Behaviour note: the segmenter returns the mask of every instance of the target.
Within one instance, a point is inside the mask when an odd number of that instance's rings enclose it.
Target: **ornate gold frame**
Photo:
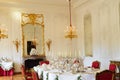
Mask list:
[[[21,17],[21,21],[22,33],[22,51],[23,49],[22,53],[23,51],[22,56],[25,57],[29,57],[29,55],[26,56],[24,52],[25,52],[24,47],[25,47],[24,44],[24,36],[23,27],[28,24],[30,24],[35,25],[35,24],[39,25],[43,27],[42,32],[43,36],[42,34],[42,42],[43,40],[42,44],[43,48],[43,52],[42,55],[38,55],[42,57],[43,56],[44,58],[45,54],[45,50],[44,39],[44,18],[43,14],[32,14],[22,13]],[[38,20],[41,19],[41,21]]]

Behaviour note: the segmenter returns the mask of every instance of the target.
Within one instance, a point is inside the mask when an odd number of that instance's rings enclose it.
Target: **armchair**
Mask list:
[[[32,79],[35,80],[39,80],[37,73],[34,71],[32,71],[31,75],[32,73]]]
[[[21,66],[21,70],[22,76],[23,76],[25,80],[32,80],[32,74],[30,72],[26,72],[24,65]]]
[[[101,72],[96,74],[96,80],[114,80],[114,77],[115,73],[109,70],[103,70],[105,71],[101,71]]]

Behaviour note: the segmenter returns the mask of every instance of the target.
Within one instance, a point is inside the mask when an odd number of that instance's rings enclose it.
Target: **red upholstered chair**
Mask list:
[[[92,64],[92,68],[98,68],[99,70],[100,66],[100,62],[98,61],[93,61]]]
[[[116,72],[116,68],[117,68],[116,64],[112,64],[112,62],[109,66],[109,70],[115,72]]]
[[[6,71],[6,75],[8,76],[12,76],[14,73],[14,68],[13,68],[8,71]]]
[[[115,73],[115,75],[114,80],[118,80],[116,78],[120,76],[118,72],[117,74],[116,71],[117,67],[116,64],[110,63],[109,68],[109,70]]]
[[[115,73],[109,70],[103,70],[105,71],[101,71],[101,72],[96,74],[96,80],[114,80],[114,77]]]
[[[6,71],[4,71],[0,66],[0,76],[6,76]]]
[[[32,71],[32,79],[35,80],[39,80],[37,73],[34,71]]]
[[[40,61],[39,63],[40,65],[45,64],[49,64],[49,61]]]
[[[0,66],[0,76],[12,76],[14,73],[14,68],[11,69],[7,71],[8,70],[3,70]]]
[[[24,65],[21,66],[21,71],[22,75],[25,79],[26,80],[34,80],[32,78],[32,74],[30,72],[26,72]]]

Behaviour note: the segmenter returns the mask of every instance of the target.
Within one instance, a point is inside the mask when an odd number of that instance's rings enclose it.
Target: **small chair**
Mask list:
[[[12,68],[9,70],[5,70],[0,67],[0,76],[12,76],[14,73],[14,68]]]
[[[115,75],[114,80],[116,80],[117,76],[119,79],[120,74],[119,76],[119,73],[116,73],[117,66],[115,65],[117,64],[110,63],[109,68],[109,70],[115,73]]]
[[[32,78],[32,74],[30,72],[26,72],[24,65],[21,66],[21,71],[22,75],[25,79],[26,80],[34,80]]]
[[[0,76],[6,76],[6,71],[4,71],[0,66]]]
[[[96,80],[114,80],[114,77],[115,73],[109,70],[105,70],[103,71],[99,72],[101,73],[96,73]]]
[[[92,64],[92,68],[96,68],[95,69],[97,68],[100,69],[100,62],[98,61],[93,61]]]
[[[12,76],[14,73],[14,68],[11,69],[7,71],[6,72],[7,77],[8,76]]]
[[[117,69],[116,64],[112,64],[112,62],[109,66],[109,70],[115,72],[116,72],[116,67]]]
[[[40,61],[39,63],[40,65],[45,64],[49,64],[49,61],[45,60],[47,61]]]
[[[32,79],[35,80],[39,80],[37,73],[34,71],[32,71]]]

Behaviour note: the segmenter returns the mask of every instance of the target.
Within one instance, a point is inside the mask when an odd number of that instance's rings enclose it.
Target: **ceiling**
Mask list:
[[[4,3],[9,4],[16,4],[14,3],[19,4],[37,4],[48,5],[52,5],[63,6],[67,6],[68,4],[68,0],[0,0],[0,3],[3,3],[6,4]],[[80,3],[80,4],[85,2],[89,0],[72,0],[72,5]]]

